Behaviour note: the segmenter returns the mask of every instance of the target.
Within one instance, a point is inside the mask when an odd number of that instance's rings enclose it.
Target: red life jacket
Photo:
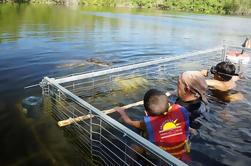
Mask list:
[[[158,116],[146,116],[144,117],[144,121],[146,128],[148,139],[150,141],[169,153],[178,158],[181,159],[183,155],[187,152],[187,141],[189,133],[189,115],[187,110],[183,107],[177,104],[173,104],[165,114]]]

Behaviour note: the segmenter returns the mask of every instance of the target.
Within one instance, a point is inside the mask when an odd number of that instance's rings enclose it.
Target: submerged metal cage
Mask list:
[[[135,90],[132,94],[131,88],[123,89],[118,81],[122,78],[125,79],[139,78],[142,80],[148,80],[145,89],[157,86],[162,83],[164,90],[172,90],[176,87],[168,87],[167,81],[173,81],[181,71],[188,70],[178,64],[191,63],[198,61],[201,68],[208,68],[212,65],[208,62],[218,62],[223,59],[226,49],[222,47],[180,55],[167,57],[135,64],[128,65],[110,68],[88,73],[82,73],[60,78],[51,78],[45,77],[40,84],[44,97],[49,104],[47,109],[52,110],[52,114],[56,120],[60,120],[71,119],[74,123],[68,126],[64,127],[65,132],[69,133],[73,139],[72,143],[76,144],[77,149],[85,159],[90,159],[94,164],[101,165],[187,165],[164,151],[141,136],[137,132],[130,129],[116,120],[118,118],[114,115],[108,116],[101,111],[101,110],[142,100],[143,92]],[[74,118],[84,115],[89,115],[87,119],[74,122]],[[146,84],[142,81],[137,84]],[[118,101],[110,100],[116,98]],[[119,101],[122,98],[127,100]],[[144,89],[144,86],[139,89]]]

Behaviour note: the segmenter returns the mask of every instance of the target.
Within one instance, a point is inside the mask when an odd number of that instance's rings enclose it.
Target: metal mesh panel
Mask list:
[[[131,103],[141,100],[144,93],[147,89],[157,86],[167,90],[174,90],[176,87],[170,87],[169,82],[176,82],[178,74],[191,68],[195,70],[207,69],[214,63],[222,61],[225,50],[222,48],[217,48],[204,51],[200,51],[183,55],[170,57],[152,61],[109,69],[88,73],[84,73],[56,79],[45,77],[41,84],[44,96],[48,98],[53,115],[56,120],[72,119],[74,123],[63,128],[64,130],[72,136],[77,148],[84,156],[88,156],[95,164],[102,165],[185,165],[185,164],[146,140],[140,134],[133,131],[117,121],[117,117],[113,115],[109,116],[105,115],[101,110]],[[140,90],[131,87],[126,89],[120,86],[120,79],[127,80],[136,80],[140,86]],[[74,118],[85,115],[90,117],[86,119],[74,122]],[[105,105],[100,102],[106,100]],[[144,110],[139,106],[138,110]],[[119,100],[121,98],[125,99],[122,101]],[[117,100],[111,100],[115,97]],[[138,113],[141,116],[142,111]]]
[[[98,94],[100,95],[118,91],[122,89],[118,84],[119,84],[118,80],[121,79],[125,80],[128,79],[128,80],[132,79],[133,80],[138,78],[142,80],[146,80],[150,83],[146,84],[147,88],[157,85],[156,81],[159,83],[171,78],[172,79],[178,76],[178,74],[189,69],[192,70],[198,70],[207,69],[211,67],[212,63],[208,62],[220,62],[223,58],[222,49],[215,49],[211,51],[207,51],[200,53],[196,54],[196,56],[189,56],[182,58],[175,58],[175,60],[171,60],[166,62],[165,59],[161,62],[157,64],[153,64],[149,63],[147,66],[130,69],[123,70],[118,72],[111,73],[109,72],[113,72],[113,69],[108,69],[108,73],[96,76],[89,76],[82,79],[81,77],[73,81],[69,81],[68,78],[59,78],[58,82],[76,95],[88,101],[87,97],[92,97]],[[93,72],[94,74],[100,72]],[[99,109],[104,109],[103,107]]]

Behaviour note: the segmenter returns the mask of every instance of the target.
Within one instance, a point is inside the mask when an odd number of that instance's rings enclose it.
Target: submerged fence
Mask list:
[[[164,78],[175,76],[186,69],[177,64],[188,62],[193,62],[199,59],[200,64],[203,68],[207,68],[211,65],[208,61],[220,62],[223,58],[227,48],[222,47],[180,55],[167,57],[135,64],[111,68],[93,72],[78,74],[60,78],[51,78],[45,77],[40,84],[44,97],[49,103],[49,108],[57,121],[62,120],[69,119],[73,124],[64,127],[65,132],[69,133],[74,140],[73,142],[81,155],[90,158],[94,164],[103,165],[187,165],[175,158],[127,127],[120,123],[115,119],[103,113],[101,110],[115,106],[121,105],[121,103],[110,103],[102,104],[93,99],[98,94],[105,98],[109,98],[108,94],[117,92],[122,89],[118,84],[118,80],[122,78],[124,79],[139,78],[146,80],[154,80],[160,78]],[[128,98],[123,105],[137,101],[141,98],[130,95],[128,88],[123,96]],[[87,118],[77,121],[73,119],[80,116],[87,116]]]

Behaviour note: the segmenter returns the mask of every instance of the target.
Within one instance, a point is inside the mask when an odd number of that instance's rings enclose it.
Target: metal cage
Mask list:
[[[45,101],[47,101],[47,109],[52,110],[52,114],[56,120],[60,120],[71,119],[74,123],[63,128],[66,132],[70,133],[79,152],[84,156],[92,160],[93,163],[99,165],[187,165],[164,151],[141,136],[137,132],[130,129],[116,120],[116,115],[107,116],[101,110],[138,101],[143,97],[143,92],[139,91],[132,93],[131,88],[123,90],[116,81],[121,78],[125,79],[139,78],[147,81],[146,89],[162,83],[163,89],[170,90],[176,89],[173,87],[169,88],[165,81],[173,81],[181,71],[187,70],[178,65],[187,62],[195,62],[199,59],[199,64],[204,68],[210,67],[209,61],[218,62],[223,59],[227,48],[225,46],[212,49],[193,52],[181,55],[171,56],[154,60],[128,65],[115,67],[87,73],[82,73],[60,78],[51,78],[45,77],[40,84]],[[74,122],[74,118],[84,115],[89,115],[88,119]],[[122,98],[128,98],[123,102],[110,102],[112,97],[117,99]],[[100,100],[106,99],[106,104],[100,104]],[[137,84],[145,84],[141,82]],[[143,109],[141,106],[139,109]]]

